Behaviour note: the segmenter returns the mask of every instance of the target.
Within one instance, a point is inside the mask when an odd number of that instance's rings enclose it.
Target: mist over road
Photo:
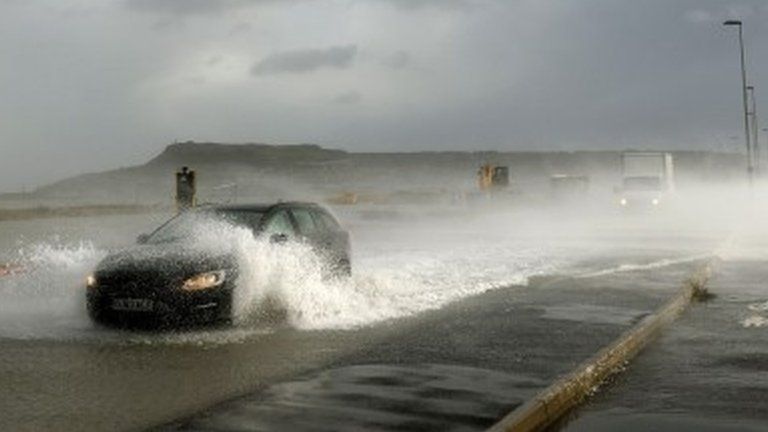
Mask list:
[[[0,346],[0,373],[7,384],[0,393],[1,427],[6,430],[134,430],[170,423],[170,428],[233,430],[255,424],[268,430],[311,429],[321,421],[329,430],[356,429],[480,430],[490,424],[643,317],[668,298],[695,265],[715,254],[763,254],[762,244],[738,245],[739,219],[731,211],[701,217],[698,209],[637,215],[572,207],[567,211],[490,208],[482,211],[447,207],[341,207],[336,210],[354,237],[354,277],[346,282],[327,282],[293,268],[268,266],[273,271],[300,275],[275,279],[270,287],[250,286],[252,290],[268,289],[285,311],[285,320],[273,321],[255,317],[232,328],[191,330],[179,333],[136,333],[95,328],[84,315],[82,279],[108,250],[131,242],[135,235],[157,224],[164,214],[3,222],[4,259],[24,259],[30,269],[24,273],[0,279]],[[216,406],[201,417],[195,413]]]

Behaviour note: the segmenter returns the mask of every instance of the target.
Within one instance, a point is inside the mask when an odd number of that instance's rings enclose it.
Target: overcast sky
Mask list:
[[[0,0],[0,191],[28,189],[69,175],[142,163],[176,140],[284,143],[310,142],[355,151],[679,148],[740,151],[743,147],[737,31],[720,26],[724,18],[743,18],[750,76],[768,121],[768,5],[765,1],[669,0],[216,0]]]

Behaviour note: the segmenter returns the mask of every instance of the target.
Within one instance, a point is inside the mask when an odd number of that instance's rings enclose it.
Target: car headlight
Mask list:
[[[628,204],[628,200],[625,198],[621,198],[620,201],[620,205],[625,206]]]
[[[98,281],[95,276],[94,274],[91,274],[86,277],[86,286],[89,288],[93,288],[97,286],[98,285]]]
[[[659,199],[657,198],[653,198],[652,201],[651,201],[654,206],[657,206],[659,203]]]
[[[226,272],[222,270],[214,271],[202,273],[194,276],[184,281],[182,288],[187,291],[195,291],[207,289],[219,286],[223,284],[226,278]]]

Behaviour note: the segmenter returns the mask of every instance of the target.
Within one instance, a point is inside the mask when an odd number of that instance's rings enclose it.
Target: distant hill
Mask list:
[[[620,170],[620,151],[529,152],[460,152],[354,153],[308,144],[289,145],[205,143],[187,142],[170,144],[158,155],[143,165],[71,177],[40,188],[29,194],[10,194],[0,197],[7,204],[10,200],[41,203],[48,205],[129,204],[154,204],[171,202],[174,191],[174,172],[182,166],[188,166],[197,171],[200,200],[221,201],[244,197],[250,200],[297,199],[313,199],[346,191],[403,191],[424,190],[463,191],[474,190],[476,171],[481,164],[490,163],[509,166],[513,182],[523,191],[545,190],[552,174],[588,175],[594,188],[610,189],[616,184]],[[678,183],[740,179],[744,176],[744,156],[737,154],[696,151],[679,151],[674,153]]]
[[[162,153],[148,162],[145,166],[149,167],[160,166],[174,166],[187,165],[191,166],[215,164],[242,164],[260,166],[266,166],[278,163],[306,163],[339,160],[347,157],[348,153],[341,150],[326,149],[314,144],[282,145],[274,145],[250,143],[244,144],[199,143],[191,141],[180,143],[175,143],[166,147]]]

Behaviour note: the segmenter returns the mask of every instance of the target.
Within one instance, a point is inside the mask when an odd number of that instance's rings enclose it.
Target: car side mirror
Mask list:
[[[278,234],[273,234],[270,238],[270,242],[274,244],[283,244],[287,242],[289,237],[285,234],[280,233]]]
[[[137,244],[145,244],[148,240],[150,236],[147,234],[140,234],[137,238]]]

